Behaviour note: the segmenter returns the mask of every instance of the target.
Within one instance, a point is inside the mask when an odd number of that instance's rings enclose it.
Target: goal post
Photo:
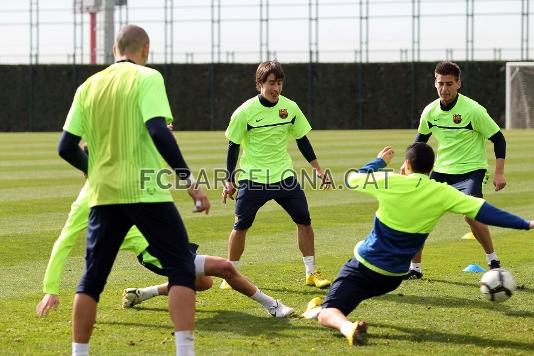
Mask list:
[[[505,125],[507,129],[522,128],[534,128],[534,62],[506,62],[506,102]]]

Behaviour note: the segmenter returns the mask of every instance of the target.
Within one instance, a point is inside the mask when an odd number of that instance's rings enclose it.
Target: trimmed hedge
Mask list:
[[[413,128],[417,126],[418,118],[424,106],[437,97],[433,83],[434,62],[415,63],[348,63],[284,64],[285,75],[284,94],[297,102],[315,129],[390,129]],[[175,128],[179,130],[224,130],[232,113],[242,102],[256,94],[254,80],[256,64],[170,64],[153,66],[164,75],[169,98],[175,119]],[[0,81],[3,85],[5,94],[0,97],[0,131],[60,131],[71,103],[76,87],[91,75],[105,67],[98,65],[38,65],[33,67],[25,65],[2,65],[0,69]],[[463,70],[463,86],[461,91],[485,106],[490,114],[500,126],[504,125],[505,101],[505,62],[468,62],[460,64]]]

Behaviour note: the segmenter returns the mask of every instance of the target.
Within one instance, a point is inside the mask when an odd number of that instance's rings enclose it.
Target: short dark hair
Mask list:
[[[116,38],[115,43],[118,50],[119,54],[123,54],[127,51],[131,53],[135,53],[140,51],[146,43],[149,43],[149,37],[145,30],[139,26],[133,25],[124,25],[119,31]]]
[[[428,174],[432,171],[435,159],[435,155],[432,147],[427,144],[423,142],[415,142],[407,147],[406,154],[406,159],[410,161],[412,168],[413,172],[416,173]]]
[[[284,79],[284,72],[281,63],[276,60],[271,60],[260,63],[257,69],[256,74],[256,88],[259,92],[261,84],[266,82],[267,78],[270,74],[274,74],[276,79]]]
[[[461,70],[458,64],[455,63],[450,61],[445,61],[438,63],[435,68],[435,74],[446,75],[452,75],[457,79],[455,80],[459,80],[461,76]]]

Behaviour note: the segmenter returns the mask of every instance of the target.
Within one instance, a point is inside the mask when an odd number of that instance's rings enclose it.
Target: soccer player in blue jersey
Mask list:
[[[283,86],[284,73],[281,65],[277,60],[260,63],[256,72],[256,88],[260,94],[243,103],[233,114],[225,134],[229,141],[227,160],[228,176],[223,193],[223,203],[228,197],[232,199],[236,191],[235,172],[241,145],[244,149],[240,161],[238,189],[235,207],[235,222],[228,241],[228,259],[237,265],[244,250],[247,231],[252,225],[258,210],[270,200],[275,200],[290,216],[297,226],[297,239],[305,267],[305,284],[322,288],[329,286],[331,281],[322,277],[316,269],[315,260],[314,237],[308,205],[304,192],[296,179],[291,158],[288,152],[288,144],[290,140],[296,140],[298,148],[313,168],[316,175],[322,179],[322,186],[330,184],[329,176],[321,168],[307,135],[311,130],[311,126],[297,104],[281,94]],[[227,288],[228,284],[223,281],[220,288]]]
[[[411,259],[421,247],[441,216],[447,212],[465,215],[482,223],[509,228],[528,230],[534,228],[534,221],[529,221],[492,206],[482,199],[464,194],[449,185],[428,179],[434,163],[434,153],[431,147],[425,143],[417,142],[409,146],[406,152],[405,167],[405,175],[395,174],[390,171],[381,171],[392,159],[394,152],[390,147],[386,147],[379,153],[377,158],[348,176],[347,185],[349,189],[374,196],[379,202],[371,231],[365,239],[357,243],[354,249],[354,257],[344,264],[325,297],[324,302],[318,297],[311,300],[303,316],[310,319],[317,317],[321,325],[337,329],[345,336],[351,345],[363,343],[367,327],[364,321],[353,323],[346,318],[358,305],[361,301],[393,291],[401,284],[404,276],[408,273]]]
[[[480,104],[458,92],[461,86],[461,69],[456,63],[446,61],[437,64],[435,71],[435,86],[439,97],[427,106],[422,113],[415,142],[428,142],[430,137],[434,136],[438,144],[436,162],[429,178],[451,185],[465,194],[477,197],[483,197],[482,187],[487,175],[488,168],[485,143],[488,139],[493,142],[496,161],[493,183],[496,191],[503,189],[506,185],[504,170],[506,151],[506,141],[499,127]],[[490,268],[500,268],[500,262],[494,249],[489,229],[486,225],[465,215],[465,220],[469,225],[472,233],[485,250],[487,262]],[[421,262],[422,248],[412,261],[407,279],[418,279],[423,276]]]

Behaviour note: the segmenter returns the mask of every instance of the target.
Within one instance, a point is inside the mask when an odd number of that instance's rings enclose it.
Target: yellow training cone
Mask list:
[[[461,237],[461,239],[466,240],[472,240],[476,239],[472,232],[468,232],[470,233],[467,233]]]

